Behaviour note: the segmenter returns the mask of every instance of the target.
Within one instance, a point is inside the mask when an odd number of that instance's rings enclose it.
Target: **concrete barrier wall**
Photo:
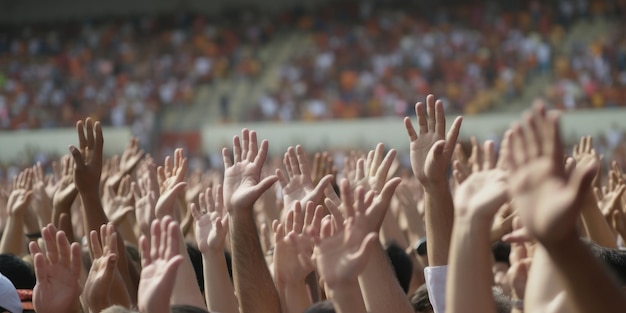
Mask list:
[[[269,140],[271,153],[283,153],[289,145],[303,144],[309,150],[338,147],[345,148],[358,148],[373,147],[378,141],[402,151],[408,150],[406,131],[401,118],[383,118],[381,119],[365,119],[350,121],[329,121],[313,123],[302,122],[286,123],[257,123],[222,125],[208,125],[201,129],[202,150],[206,153],[213,153],[225,146],[230,146],[233,136],[240,133],[242,127],[256,130],[260,138]],[[0,161],[5,162],[19,160],[24,157],[24,152],[43,152],[59,154],[67,153],[68,144],[77,144],[76,130],[72,128],[67,129],[8,131],[0,132]],[[564,136],[571,142],[583,134],[596,136],[604,133],[612,127],[616,127],[622,130],[626,130],[626,109],[610,109],[606,110],[580,111],[564,113],[562,117],[562,127]],[[468,116],[464,118],[460,136],[464,138],[475,134],[479,139],[496,138],[513,122],[519,120],[519,114],[485,114],[476,116]],[[104,128],[105,153],[109,155],[121,153],[131,136],[130,128]],[[453,117],[448,119],[447,126],[451,124]]]
[[[204,151],[213,151],[231,143],[233,136],[239,133],[242,127],[257,130],[259,137],[270,140],[270,149],[272,153],[282,153],[289,145],[302,144],[311,149],[339,147],[349,148],[358,147],[373,147],[377,142],[382,142],[401,151],[408,150],[408,141],[402,118],[384,118],[382,119],[364,119],[351,121],[306,123],[300,122],[278,124],[274,123],[254,123],[234,125],[207,125],[202,131],[203,145]],[[626,109],[608,109],[606,110],[585,110],[563,113],[561,124],[563,133],[568,141],[573,141],[582,135],[601,135],[613,126],[626,130]],[[497,138],[514,122],[520,120],[520,114],[487,114],[464,117],[460,136],[466,138],[472,135],[476,136],[480,139]],[[448,129],[454,117],[447,119]]]
[[[19,162],[27,154],[42,152],[59,155],[69,153],[68,146],[71,144],[78,146],[77,131],[73,128],[63,128],[61,129],[29,130],[9,131],[0,132],[0,161],[5,162]],[[132,136],[129,128],[103,128],[104,140],[104,151],[106,155],[120,154]]]

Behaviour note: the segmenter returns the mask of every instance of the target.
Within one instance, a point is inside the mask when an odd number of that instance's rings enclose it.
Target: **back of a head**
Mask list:
[[[335,310],[332,302],[328,300],[317,302],[316,303],[312,305],[303,312],[305,313],[335,313]]]
[[[393,267],[398,281],[405,293],[407,293],[409,289],[413,271],[413,265],[410,256],[398,245],[394,242],[390,242],[387,247],[386,251]]]
[[[7,277],[14,285],[16,289],[28,289],[32,290],[36,283],[36,279],[33,270],[30,265],[17,256],[10,254],[0,254],[0,273]]]
[[[202,255],[200,251],[195,247],[188,243],[186,245],[187,251],[195,273],[198,286],[203,294],[205,286],[203,271]]]
[[[15,313],[22,312],[22,307],[20,298],[17,291],[10,280],[6,277],[0,273],[0,312],[5,312]]]
[[[426,284],[422,284],[412,295],[410,298],[411,305],[416,313],[426,313],[433,312],[432,306],[430,302],[427,288]]]
[[[593,242],[589,241],[583,241],[588,245],[596,259],[600,260],[603,265],[608,268],[613,277],[619,281],[622,286],[626,286],[626,251],[604,247]]]

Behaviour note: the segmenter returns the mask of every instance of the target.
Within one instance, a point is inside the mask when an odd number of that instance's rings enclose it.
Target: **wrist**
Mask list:
[[[478,225],[483,225],[490,229],[493,220],[497,212],[491,213],[482,212],[474,208],[470,208],[461,204],[457,207],[456,207],[454,216],[455,222],[458,221],[462,223],[470,223]]]
[[[449,190],[449,186],[447,181],[445,178],[441,180],[435,180],[429,179],[422,181],[423,180],[419,180],[423,187],[425,192],[428,193],[434,194],[435,193],[441,193],[443,189],[444,190],[447,191]]]
[[[338,292],[346,290],[350,290],[352,288],[356,287],[360,288],[359,286],[358,277],[333,281],[330,282],[322,277],[323,280],[327,288],[334,294],[338,293]]]
[[[453,228],[455,233],[465,236],[469,235],[474,236],[484,234],[488,236],[491,230],[492,219],[482,216],[475,214],[468,214],[460,216],[455,215],[454,224]]]

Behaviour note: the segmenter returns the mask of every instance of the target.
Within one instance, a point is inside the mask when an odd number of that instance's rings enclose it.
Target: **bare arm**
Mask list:
[[[223,149],[223,155],[225,168],[224,181],[224,201],[227,211],[231,214],[230,234],[231,238],[233,263],[233,274],[235,290],[238,298],[241,313],[256,312],[282,312],[279,297],[266,264],[260,242],[252,208],[254,204],[261,196],[277,180],[277,176],[271,176],[261,179],[261,170],[266,158],[268,147],[267,141],[263,141],[259,149],[257,142],[256,132],[243,129],[241,140],[237,135],[233,141],[233,147],[234,163],[231,159],[228,149]]]
[[[86,118],[84,125],[82,121],[78,121],[76,125],[79,141],[80,150],[74,146],[70,146],[70,151],[75,162],[74,177],[74,181],[79,192],[83,204],[82,209],[84,234],[89,234],[91,230],[100,231],[100,226],[109,222],[103,208],[100,197],[99,184],[93,182],[99,182],[102,170],[103,148],[103,140],[102,129],[99,122],[93,122],[90,118]],[[131,276],[129,271],[135,268],[129,267],[128,260],[125,249],[119,249],[117,267],[124,280],[131,297],[132,302],[136,303],[138,282],[130,279]],[[118,246],[123,247],[124,243],[122,236],[118,236]]]
[[[222,186],[218,185],[215,189],[215,198],[211,187],[200,194],[199,199],[200,211],[193,202],[191,205],[191,213],[195,221],[195,234],[197,243],[203,259],[204,291],[208,310],[218,312],[238,312],[238,304],[234,292],[234,288],[229,276],[224,253],[225,238],[228,234],[229,224],[229,217],[224,208],[223,199]]]
[[[405,118],[405,124],[410,140],[411,163],[414,174],[424,187],[425,195],[425,216],[426,232],[428,240],[428,258],[430,266],[447,265],[449,247],[453,223],[454,211],[452,199],[447,180],[446,175],[456,143],[462,119],[458,117],[454,122],[446,138],[445,131],[445,118],[443,108],[443,104],[440,100],[436,101],[433,95],[429,95],[426,102],[428,119],[424,110],[424,106],[421,102],[416,104],[416,112],[418,117],[419,131],[419,137],[409,118]]]
[[[581,210],[581,202],[585,192],[589,188],[597,170],[597,165],[577,166],[569,176],[565,173],[562,163],[562,146],[557,114],[545,114],[545,109],[539,105],[532,115],[524,126],[534,133],[530,136],[524,136],[521,126],[514,128],[514,142],[513,146],[516,150],[517,157],[511,159],[514,171],[510,181],[511,191],[519,207],[518,213],[529,234],[544,246],[550,258],[556,266],[558,274],[570,297],[568,301],[580,312],[621,312],[626,310],[626,299],[621,290],[594,258],[590,250],[583,245],[578,236],[577,229],[577,220]]]
[[[507,199],[507,190],[504,173],[497,170],[472,173],[458,188],[455,197],[456,211],[450,254],[449,266],[446,287],[446,312],[456,312],[479,313],[496,312],[491,289],[493,278],[491,267],[490,231],[494,216]]]
[[[31,188],[32,184],[32,169],[26,169],[14,178],[13,189],[9,197],[7,205],[9,212],[7,224],[0,242],[0,253],[6,253],[13,254],[18,256],[23,254],[24,246],[24,235],[23,231],[24,219],[32,194]]]

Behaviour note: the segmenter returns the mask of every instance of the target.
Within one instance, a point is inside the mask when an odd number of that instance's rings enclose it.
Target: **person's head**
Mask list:
[[[386,251],[390,259],[399,283],[406,294],[410,286],[413,270],[413,265],[410,256],[401,248],[394,242],[390,242],[387,246]]]
[[[614,249],[609,248],[601,246],[591,241],[585,241],[591,250],[596,259],[600,260],[604,266],[608,268],[613,277],[618,280],[618,281],[622,286],[626,286],[626,251]]]
[[[210,313],[206,310],[190,305],[172,305],[170,308],[170,312],[173,313]]]
[[[0,275],[0,312],[21,313],[22,309],[21,301],[16,289],[13,284],[8,278],[1,274]]]
[[[202,256],[201,252],[195,247],[187,242],[187,251],[189,256],[196,275],[196,280],[201,292],[204,293],[204,282]]]
[[[27,289],[32,290],[36,283],[36,279],[32,267],[27,263],[20,258],[14,255],[10,254],[0,254],[0,273],[7,277],[13,284],[16,289]]]
[[[429,299],[428,291],[426,285],[427,284],[422,284],[412,295],[410,298],[411,305],[416,313],[432,313],[433,309]]]
[[[304,311],[304,313],[335,313],[335,310],[332,302],[327,300],[324,301],[316,302]]]
[[[509,255],[510,255],[511,247],[509,243],[505,243],[501,241],[498,241],[492,244],[492,252],[495,262],[507,264],[509,266],[510,266]]]

